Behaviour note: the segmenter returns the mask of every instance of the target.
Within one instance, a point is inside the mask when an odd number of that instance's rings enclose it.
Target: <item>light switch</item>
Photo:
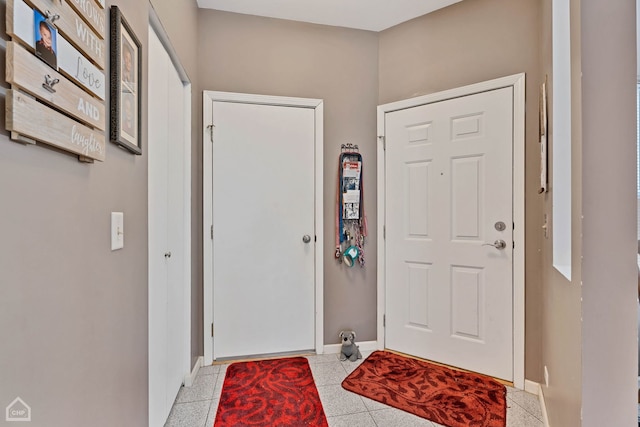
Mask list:
[[[124,216],[123,212],[111,212],[111,251],[121,249],[124,247]]]

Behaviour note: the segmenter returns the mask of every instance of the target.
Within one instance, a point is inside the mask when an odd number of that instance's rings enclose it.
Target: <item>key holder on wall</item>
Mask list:
[[[365,264],[364,244],[367,233],[366,218],[364,211],[363,182],[363,160],[357,144],[341,144],[341,153],[339,157],[339,165],[336,196],[336,246],[335,257],[339,262],[351,267],[358,262],[362,268]]]

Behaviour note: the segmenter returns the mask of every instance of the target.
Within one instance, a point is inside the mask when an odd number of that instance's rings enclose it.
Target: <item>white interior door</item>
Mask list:
[[[311,350],[315,348],[314,261],[315,257],[314,218],[315,201],[314,184],[315,116],[311,108],[229,102],[213,102],[213,287],[214,359],[252,355]],[[305,235],[309,237],[309,242],[303,241]]]
[[[513,132],[513,89],[509,87],[387,113],[385,117],[386,147],[386,279],[386,346],[391,349],[508,380],[513,380],[513,186],[512,180]]]
[[[184,106],[186,90],[175,68],[155,32],[149,28],[149,87],[148,100],[149,110],[148,147],[144,147],[148,154],[149,196],[149,426],[162,426],[165,422],[185,376],[189,372],[190,338],[189,334],[190,278],[190,248],[188,158],[188,140],[185,136],[185,130],[189,127]]]
[[[165,172],[168,156],[167,150],[168,136],[160,126],[149,126],[147,155],[149,183],[148,199],[149,209],[148,237],[149,243],[149,314],[149,427],[163,426],[169,413],[167,409],[168,390],[167,371],[167,351],[168,339],[167,334],[168,318],[167,313],[168,291],[167,264],[162,251],[167,249],[168,243],[166,230],[168,225],[167,212],[167,182]],[[155,123],[167,119],[163,106],[168,104],[168,92],[166,88],[168,72],[165,59],[157,50],[162,48],[154,32],[150,28],[149,35],[149,88],[156,88],[149,91],[149,108],[148,117],[149,123]]]

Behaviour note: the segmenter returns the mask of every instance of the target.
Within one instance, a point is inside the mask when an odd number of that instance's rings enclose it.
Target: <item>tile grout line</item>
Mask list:
[[[543,420],[530,411],[522,405],[515,401],[515,400],[508,398],[507,401],[517,405],[519,407],[524,411],[533,417],[541,422],[543,422]]]

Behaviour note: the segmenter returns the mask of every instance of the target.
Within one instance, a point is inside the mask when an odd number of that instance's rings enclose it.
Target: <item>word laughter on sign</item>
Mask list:
[[[7,114],[6,121],[7,129],[30,138],[57,146],[73,153],[87,157],[95,160],[104,161],[105,157],[105,141],[104,134],[89,128],[67,117],[48,108],[30,97],[13,90],[8,90],[6,98],[7,108]]]

